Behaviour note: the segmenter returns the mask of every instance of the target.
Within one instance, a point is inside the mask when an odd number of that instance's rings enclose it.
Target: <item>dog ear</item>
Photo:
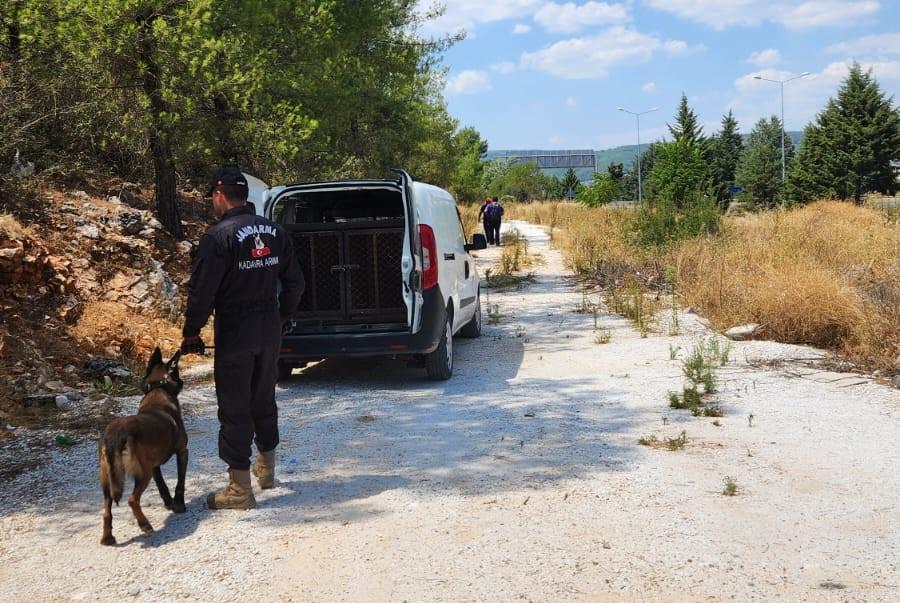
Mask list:
[[[163,363],[161,351],[159,347],[157,346],[151,356],[148,362],[148,369],[152,368],[152,367]]]
[[[178,364],[180,360],[181,356],[181,352],[179,349],[168,362],[168,366],[170,370],[174,369],[178,370]]]

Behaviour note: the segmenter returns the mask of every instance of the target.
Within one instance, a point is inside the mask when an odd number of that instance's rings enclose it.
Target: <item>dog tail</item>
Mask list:
[[[115,430],[104,433],[99,445],[100,483],[104,496],[113,499],[118,506],[123,493],[126,470],[123,455],[131,439],[131,434],[124,430]]]

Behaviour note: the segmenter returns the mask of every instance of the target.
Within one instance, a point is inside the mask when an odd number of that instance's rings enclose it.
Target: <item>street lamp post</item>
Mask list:
[[[635,116],[637,123],[637,129],[638,151],[637,155],[638,159],[637,165],[638,179],[639,204],[642,204],[642,181],[641,158],[640,126],[640,116],[651,112],[658,111],[657,106],[648,110],[640,112],[634,112],[618,106],[618,110]]]
[[[786,169],[785,146],[785,129],[784,106],[784,84],[810,75],[808,71],[797,76],[783,80],[776,80],[762,77],[758,75],[754,76],[754,79],[780,84],[781,110],[781,152],[782,174],[782,179],[783,185],[786,184]]]

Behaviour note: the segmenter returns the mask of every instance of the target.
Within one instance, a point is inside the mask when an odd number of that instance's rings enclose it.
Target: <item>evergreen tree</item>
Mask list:
[[[783,198],[784,192],[781,163],[781,121],[773,115],[769,120],[761,119],[755,126],[750,135],[747,145],[740,158],[736,172],[736,180],[759,206],[770,208]],[[785,157],[789,168],[793,155],[793,143],[790,137],[785,137]]]
[[[700,196],[707,185],[709,169],[698,146],[685,139],[656,145],[656,157],[649,176],[649,187],[654,198],[668,202],[679,208],[685,207]]]
[[[485,166],[483,158],[488,149],[488,141],[483,140],[475,128],[467,127],[459,131],[454,137],[454,154],[457,158],[457,163],[451,175],[450,187],[460,201],[480,201],[484,193],[482,182]]]
[[[621,187],[625,173],[623,164],[613,162],[608,165],[607,170],[608,175],[615,181],[617,185]]]
[[[723,116],[721,130],[709,141],[709,154],[710,174],[713,194],[721,207],[725,206],[729,197],[728,188],[734,184],[735,178],[735,173],[743,148],[743,139],[738,130],[738,123],[730,110],[727,115]]]
[[[858,63],[853,63],[835,98],[830,99],[825,108],[806,129],[804,140],[791,174],[791,197],[798,201],[806,201],[820,197],[849,198],[860,204],[868,192],[876,191],[891,195],[900,190],[891,161],[900,158],[900,110],[893,105],[893,97],[885,96],[870,70],[865,73]]]
[[[565,173],[561,181],[562,194],[567,197],[572,197],[574,198],[582,187],[581,182],[574,169],[570,167]]]
[[[699,123],[698,117],[688,104],[688,99],[683,92],[680,102],[678,110],[675,116],[675,124],[666,124],[675,141],[680,141],[684,140],[692,144],[702,144],[704,140],[703,133],[703,128]]]

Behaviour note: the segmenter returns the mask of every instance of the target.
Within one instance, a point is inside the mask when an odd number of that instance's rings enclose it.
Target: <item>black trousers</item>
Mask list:
[[[488,244],[500,245],[500,234],[501,220],[489,220],[485,219],[483,223],[484,228],[487,241]]]
[[[279,444],[275,390],[278,372],[277,367],[281,342],[281,320],[277,311],[252,313],[217,314],[215,324],[215,359],[214,372],[220,427],[218,440],[220,457],[232,469],[245,470],[250,468],[251,445],[254,439],[260,452],[272,450]]]

